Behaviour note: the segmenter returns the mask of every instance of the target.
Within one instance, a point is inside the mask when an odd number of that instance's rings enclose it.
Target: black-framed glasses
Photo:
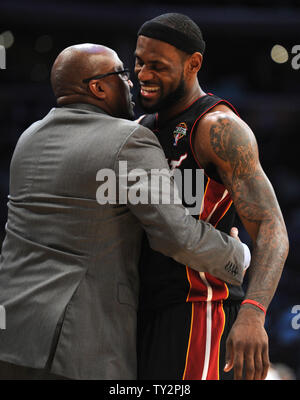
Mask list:
[[[125,68],[124,70],[110,72],[105,74],[96,75],[92,77],[82,80],[83,83],[87,83],[92,80],[97,79],[101,79],[108,76],[117,74],[118,75],[125,81],[128,81],[130,78],[130,73],[129,69]]]

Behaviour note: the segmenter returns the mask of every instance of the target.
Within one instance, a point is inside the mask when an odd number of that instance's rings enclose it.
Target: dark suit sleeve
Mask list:
[[[202,272],[207,272],[229,283],[236,285],[241,283],[243,279],[244,255],[243,247],[240,242],[217,230],[211,225],[188,215],[182,204],[178,204],[178,197],[169,195],[172,204],[163,204],[168,198],[163,195],[176,193],[176,187],[173,178],[170,178],[170,171],[163,151],[155,135],[145,127],[138,126],[127,139],[120,149],[115,162],[115,169],[119,189],[118,198],[124,205],[127,194],[127,205],[140,222],[147,234],[150,245],[153,249],[173,258],[180,263]],[[163,185],[157,186],[158,177],[163,181]]]

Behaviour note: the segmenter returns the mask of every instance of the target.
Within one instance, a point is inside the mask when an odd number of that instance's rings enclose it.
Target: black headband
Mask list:
[[[195,52],[199,52],[203,55],[205,48],[205,42],[202,38],[194,39],[196,38],[191,38],[185,34],[171,27],[164,25],[160,23],[151,21],[146,21],[142,26],[138,32],[138,36],[141,35],[166,42],[183,51],[189,54],[193,54]]]

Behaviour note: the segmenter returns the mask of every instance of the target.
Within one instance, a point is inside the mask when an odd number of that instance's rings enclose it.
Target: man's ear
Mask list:
[[[100,99],[104,99],[106,96],[105,92],[101,86],[100,82],[97,80],[91,80],[89,83],[89,88],[91,92],[92,92],[94,96]]]
[[[199,52],[194,52],[190,57],[188,61],[188,72],[193,73],[199,73],[197,72],[201,69],[203,58],[202,54]]]

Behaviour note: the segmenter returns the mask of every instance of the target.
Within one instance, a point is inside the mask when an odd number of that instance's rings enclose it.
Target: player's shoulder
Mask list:
[[[208,127],[213,124],[222,122],[230,124],[235,123],[241,123],[242,119],[228,106],[224,104],[218,104],[214,107],[203,116],[200,121],[201,124]]]
[[[231,134],[236,135],[237,132],[242,136],[254,135],[250,128],[244,120],[238,115],[234,111],[224,104],[219,104],[203,116],[199,122],[197,129],[201,134],[202,137],[206,135],[210,136],[213,131],[214,135],[219,134],[226,132],[227,136]]]
[[[215,164],[217,159],[227,160],[230,153],[230,158],[240,153],[240,149],[244,149],[244,151],[250,151],[257,156],[257,143],[254,134],[249,126],[236,114],[228,107],[222,105],[218,105],[205,115],[200,121],[196,129],[195,140],[194,142],[197,153],[201,154],[202,157],[206,157],[206,161]],[[215,157],[217,153],[218,158]]]

